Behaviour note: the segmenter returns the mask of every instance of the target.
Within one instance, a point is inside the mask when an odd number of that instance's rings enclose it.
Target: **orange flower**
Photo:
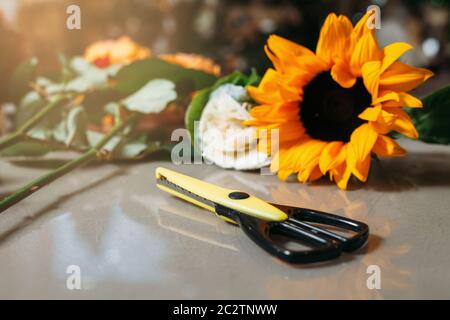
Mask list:
[[[215,64],[213,60],[200,55],[195,54],[179,53],[174,54],[165,54],[160,56],[161,59],[170,63],[177,64],[187,68],[203,71],[214,75],[219,76],[221,71],[219,65]]]
[[[407,93],[433,75],[426,69],[415,68],[396,60],[412,46],[405,43],[396,43],[380,48],[375,37],[375,30],[367,27],[368,13],[353,27],[349,19],[332,13],[327,18],[322,28],[315,53],[304,47],[277,36],[270,36],[265,50],[275,67],[267,71],[258,87],[248,87],[249,93],[259,105],[251,110],[252,119],[245,123],[261,129],[279,129],[280,149],[272,161],[271,168],[283,181],[294,172],[300,182],[313,181],[327,174],[340,188],[345,189],[352,174],[362,181],[367,179],[372,154],[389,157],[405,155],[405,150],[386,134],[394,130],[411,138],[417,138],[418,134],[408,115],[401,107],[422,107],[421,101]]]
[[[128,64],[134,61],[150,57],[151,53],[149,49],[140,46],[128,37],[124,36],[116,40],[107,40],[95,42],[85,49],[84,59],[93,63],[100,68],[105,68],[113,64]]]

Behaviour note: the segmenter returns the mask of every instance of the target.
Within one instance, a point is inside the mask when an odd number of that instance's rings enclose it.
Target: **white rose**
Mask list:
[[[223,168],[231,168],[239,170],[247,170],[260,168],[266,166],[270,163],[270,159],[265,153],[257,151],[257,140],[255,137],[255,128],[242,125],[242,121],[250,119],[250,115],[248,110],[250,107],[249,98],[244,87],[229,84],[225,84],[217,89],[211,94],[208,102],[203,110],[200,120],[198,134],[203,157],[207,160]]]

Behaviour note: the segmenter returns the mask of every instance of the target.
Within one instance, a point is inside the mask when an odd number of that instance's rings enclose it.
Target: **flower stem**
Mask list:
[[[58,96],[27,121],[19,128],[13,133],[1,139],[0,140],[0,150],[7,148],[23,140],[27,132],[36,125],[39,121],[63,102],[67,101],[68,97],[66,96]]]
[[[98,143],[77,158],[46,174],[36,179],[22,187],[7,197],[0,201],[0,214],[4,211],[32,194],[43,187],[49,184],[55,180],[78,167],[79,167],[97,158],[97,157],[103,148],[110,140],[113,137],[125,128],[130,123],[134,121],[137,117],[137,112],[131,115],[124,121],[117,123],[108,134],[103,137]]]
[[[68,145],[64,143],[56,141],[50,140],[46,140],[29,136],[30,135],[27,135],[23,136],[21,141],[24,142],[28,142],[36,144],[43,146],[49,147],[54,150],[74,151],[79,153],[84,152],[89,148],[80,147],[73,145]]]

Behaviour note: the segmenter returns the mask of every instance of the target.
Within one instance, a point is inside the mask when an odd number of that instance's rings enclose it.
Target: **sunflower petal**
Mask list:
[[[364,64],[361,68],[363,81],[365,86],[368,91],[372,95],[372,99],[375,100],[378,96],[378,92],[380,72],[381,62],[379,61],[372,61]]]
[[[353,30],[351,34],[351,38],[352,38],[355,44],[356,44],[359,39],[361,39],[362,36],[367,33],[374,33],[376,29],[372,28],[368,28],[367,23],[369,19],[373,14],[374,16],[375,12],[371,11],[365,13],[363,17],[358,21]]]
[[[376,141],[378,134],[370,123],[365,123],[360,126],[356,129],[354,131],[351,136],[350,145],[352,146],[356,160],[361,161],[365,159],[370,153],[372,148]]]
[[[271,51],[275,53],[275,55],[281,59],[283,59],[285,55],[291,56],[314,55],[312,51],[307,48],[289,40],[279,36],[275,35],[271,35],[268,40],[267,43]]]
[[[383,135],[379,135],[377,140],[373,148],[373,152],[379,156],[384,157],[402,156],[406,154],[406,152],[397,142],[392,139],[388,137]]]
[[[269,68],[265,73],[261,80],[261,81],[258,87],[252,86],[246,86],[247,91],[252,98],[257,102],[261,104],[268,104],[275,103],[279,102],[280,98],[278,92],[278,82],[280,81],[280,77],[274,69]]]
[[[378,98],[372,101],[372,104],[375,105],[383,102],[392,100],[397,101],[399,101],[399,94],[395,92],[389,91],[391,92],[382,92],[380,93]]]
[[[401,42],[398,42],[387,45],[383,50],[384,56],[381,68],[381,72],[383,72],[389,67],[408,50],[412,49],[412,46],[410,44]]]
[[[383,51],[381,50],[373,33],[365,33],[357,43],[353,51],[350,62],[350,70],[354,76],[361,76],[361,68],[366,62],[373,61],[377,61],[383,59]]]
[[[344,161],[339,167],[334,170],[333,171],[332,175],[335,182],[340,189],[344,190],[347,188],[348,182],[351,176],[351,169]]]
[[[319,162],[320,155],[322,151],[327,144],[327,143],[319,140],[311,139],[304,143],[300,144],[296,152],[300,155],[296,164],[296,168],[300,169],[300,170],[308,167],[312,164],[318,164]]]
[[[336,61],[331,70],[331,75],[334,81],[341,85],[344,88],[350,88],[354,85],[356,81],[356,77],[351,73],[349,68],[345,62],[341,59],[337,57]]]
[[[289,169],[280,169],[277,174],[279,179],[282,181],[285,181],[293,172],[293,170]]]
[[[369,121],[377,121],[381,114],[382,110],[380,105],[373,107],[369,107],[365,109],[362,113],[360,113],[358,117],[361,119]]]
[[[378,106],[366,108],[360,115],[359,113],[359,118],[363,119],[364,120],[371,121],[372,123],[377,122],[377,124],[380,124],[386,126],[390,126],[396,118],[396,116],[391,113],[387,111],[382,109],[381,105],[376,105]],[[374,127],[375,131],[377,131],[377,127]]]
[[[300,182],[304,182],[317,180],[318,179],[323,176],[323,175],[319,168],[317,164],[313,164],[298,173],[297,178]]]
[[[400,62],[394,62],[385,72],[381,74],[379,84],[381,90],[386,90],[407,92],[413,89],[425,81],[433,75],[431,71],[421,68],[415,68]]]
[[[339,17],[332,13],[327,16],[327,17],[321,29],[319,38],[316,49],[316,55],[330,66],[334,61],[335,57],[339,57],[344,58],[346,54],[348,40],[353,28],[351,22],[347,17],[340,15]]]
[[[339,155],[344,144],[340,141],[335,141],[327,144],[327,145],[323,150],[320,156],[319,163],[319,167],[322,173],[324,174],[335,164],[338,159],[338,155]]]
[[[392,108],[388,111],[396,116],[396,118],[392,126],[392,130],[394,130],[408,137],[414,139],[418,139],[419,135],[411,119],[407,113],[403,110],[399,108]]]
[[[421,100],[407,93],[403,92],[399,92],[398,95],[399,99],[397,101],[393,100],[387,101],[383,103],[382,102],[383,107],[404,107],[417,108],[421,108],[423,105]]]
[[[279,160],[280,162],[280,154],[282,151],[283,150],[279,150],[273,155],[270,166],[270,171],[273,173],[278,172],[279,174],[280,169],[280,165]]]
[[[297,61],[299,61],[294,58],[301,57],[315,57],[313,52],[306,48],[293,42],[279,36],[275,35],[271,35],[269,38],[265,47],[265,51],[268,56],[273,63],[276,69],[283,72],[287,72],[291,69],[298,69]]]
[[[317,164],[311,172],[309,176],[309,181],[315,181],[321,178],[324,174],[323,175],[318,165]]]
[[[365,159],[361,160],[357,160],[353,167],[352,172],[352,174],[356,176],[361,182],[365,182],[367,179],[370,167],[371,161],[371,154],[367,155]]]

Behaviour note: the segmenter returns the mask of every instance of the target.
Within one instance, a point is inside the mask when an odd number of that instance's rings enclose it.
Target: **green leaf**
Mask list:
[[[95,146],[105,135],[105,134],[96,131],[88,130],[86,133],[88,142],[91,147]],[[117,136],[113,136],[109,141],[104,147],[103,149],[104,149],[110,152],[114,150],[121,141],[121,137]]]
[[[161,79],[154,79],[147,83],[146,85],[136,92],[122,101],[122,103],[128,110],[141,112],[145,114],[161,112],[167,105],[170,102],[177,98],[177,94],[175,90],[175,84],[169,80]]]
[[[423,104],[423,108],[417,109],[409,109],[408,111],[419,133],[419,139],[426,142],[442,144],[450,144],[450,86],[447,86],[432,93],[422,99]]]
[[[65,83],[66,83],[70,80],[75,77],[75,73],[74,72],[70,66],[70,62],[68,58],[62,53],[61,52],[57,54],[58,58],[61,68],[61,81]]]
[[[57,142],[66,143],[68,135],[66,121],[62,120],[51,132],[51,138],[57,141]]]
[[[199,121],[204,108],[209,100],[210,94],[219,87],[225,84],[232,84],[242,86],[244,87],[248,85],[255,85],[260,82],[260,77],[253,68],[251,74],[247,76],[238,71],[236,71],[228,75],[217,80],[211,87],[203,89],[197,92],[191,101],[187,109],[185,117],[185,125],[188,130],[190,134],[191,138],[195,136],[194,133],[194,127],[195,121]],[[193,142],[194,146],[196,143],[194,140]]]
[[[23,96],[18,105],[17,111],[15,119],[15,128],[19,127],[23,124],[39,111],[39,110],[45,106],[47,102],[42,98],[40,97],[38,93],[34,91],[30,91]]]
[[[67,136],[65,140],[66,145],[69,146],[73,144],[81,145],[85,147],[88,143],[86,135],[87,129],[87,116],[84,107],[80,106],[71,109],[68,114],[67,119]]]
[[[210,86],[218,79],[215,76],[201,71],[190,69],[155,58],[150,59],[140,60],[123,67],[117,74],[115,78],[117,82],[116,88],[123,93],[130,94],[138,90],[151,80],[159,78],[163,78],[176,83],[183,81],[192,81],[194,86],[194,90],[198,90],[205,87]]]
[[[121,158],[135,158],[139,156],[141,154],[147,149],[147,145],[146,143],[138,142],[132,142],[124,145],[123,146],[118,152]]]
[[[207,88],[197,92],[189,105],[185,115],[185,124],[186,128],[189,132],[192,141],[192,138],[195,137],[194,131],[194,127],[195,121],[199,121],[202,113],[203,109],[207,103],[210,95],[213,90],[211,88]],[[195,144],[198,142],[193,140],[192,143]]]
[[[261,79],[256,70],[257,69],[252,68],[251,73],[248,77],[246,81],[245,86],[251,85],[255,85],[259,84],[259,83]]]
[[[53,134],[51,130],[47,128],[43,127],[33,127],[28,133],[29,136],[40,140],[49,140],[51,139]]]
[[[0,152],[0,156],[5,157],[31,156],[42,156],[51,151],[50,147],[30,142],[21,142],[10,147]]]
[[[37,58],[32,58],[20,64],[15,70],[12,77],[10,87],[10,97],[13,102],[19,101],[30,89],[30,82],[34,80],[36,76],[37,72],[38,60]]]
[[[162,150],[166,150],[167,146],[162,144],[158,141],[143,141],[141,137],[136,140],[126,143],[122,146],[118,148],[120,150],[115,151],[113,155],[113,160],[131,160],[144,159],[149,155],[155,152]]]
[[[36,80],[37,84],[45,89],[48,94],[54,94],[68,92],[86,93],[92,90],[100,90],[108,87],[109,79],[116,75],[121,66],[119,65],[113,65],[107,68],[101,69],[80,57],[74,57],[70,62],[70,68],[75,73],[75,77],[67,82],[55,81],[48,78],[41,77]]]

